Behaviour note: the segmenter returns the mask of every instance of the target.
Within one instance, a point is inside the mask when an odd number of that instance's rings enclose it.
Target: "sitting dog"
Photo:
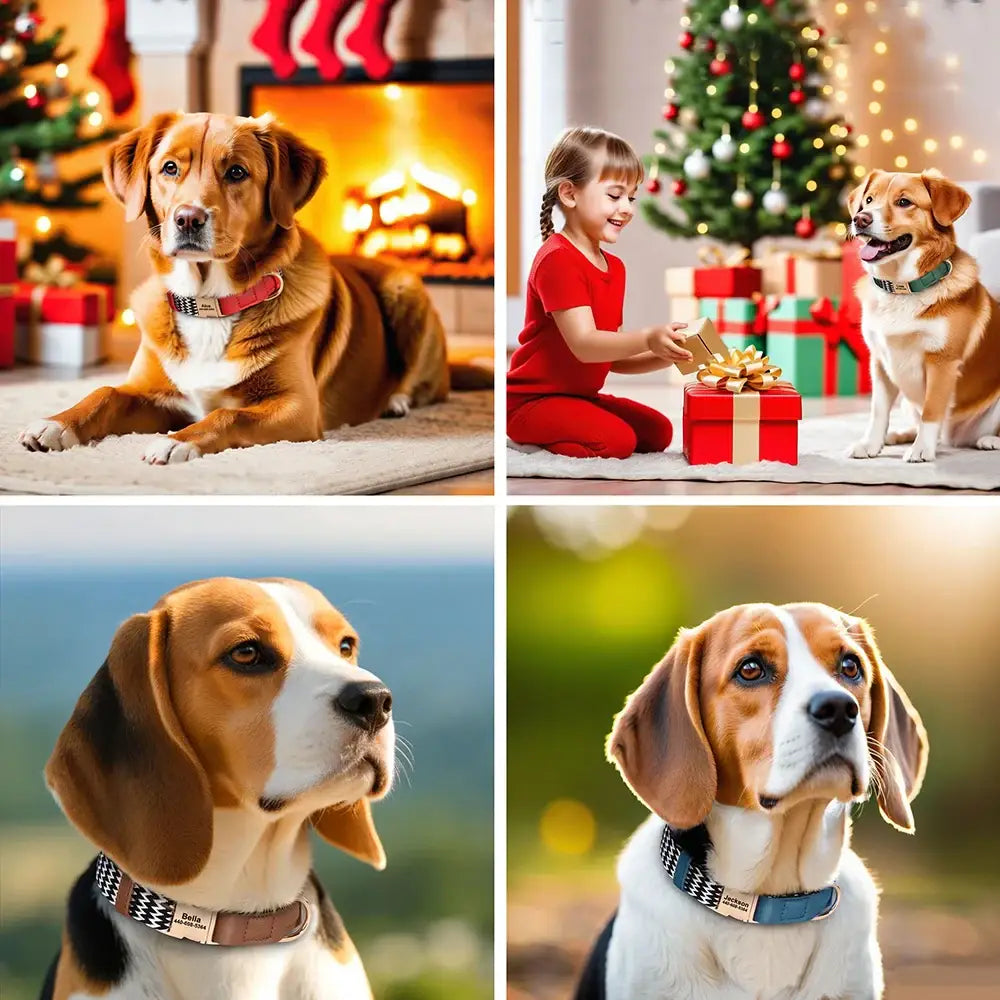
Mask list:
[[[100,852],[70,893],[62,946],[42,989],[41,1000],[112,998],[116,1000],[355,1000],[372,997],[361,961],[311,866],[310,826],[332,844],[382,870],[386,861],[368,803],[385,795],[393,781],[395,741],[390,692],[379,679],[358,665],[358,637],[345,618],[311,587],[292,580],[213,579],[188,584],[166,595],[148,614],[135,615],[118,629],[105,662],[79,700],[46,767],[46,781],[67,817]]]
[[[443,327],[419,278],[403,268],[363,258],[329,258],[316,238],[296,226],[294,213],[312,198],[326,171],[323,157],[266,115],[256,119],[203,114],[164,113],[110,145],[104,168],[105,181],[131,221],[145,215],[155,274],[133,292],[132,301],[142,341],[123,385],[98,389],[71,408],[26,427],[18,439],[31,450],[53,451],[132,432],[162,434],[148,446],[143,458],[152,465],[179,462],[231,448],[274,442],[318,440],[325,429],[361,423],[382,415],[403,416],[413,407],[445,399],[450,386]]]
[[[864,436],[850,451],[855,459],[878,456],[885,444],[910,444],[904,459],[911,462],[934,461],[939,438],[950,445],[1000,450],[1000,306],[980,283],[976,261],[956,245],[953,224],[967,209],[971,200],[967,192],[933,170],[917,174],[874,171],[849,195],[853,235],[866,241],[859,251],[862,264],[871,277],[858,282],[858,293],[862,306],[862,333],[871,351],[872,393],[870,420]],[[901,433],[888,434],[890,410],[901,393],[914,425]]]
[[[883,995],[883,978],[876,932],[877,890],[862,861],[849,848],[851,803],[863,800],[874,785],[881,813],[892,826],[910,833],[915,827],[909,803],[920,788],[926,765],[928,740],[918,715],[883,662],[867,623],[819,604],[758,605],[731,607],[692,630],[685,630],[616,717],[606,751],[631,789],[653,813],[637,830],[619,858],[620,905],[592,952],[577,993],[578,1000],[876,1000]]]

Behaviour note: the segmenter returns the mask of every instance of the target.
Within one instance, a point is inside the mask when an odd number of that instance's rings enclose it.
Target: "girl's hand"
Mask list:
[[[687,323],[672,323],[667,326],[662,326],[650,328],[645,331],[647,348],[654,355],[672,363],[682,361],[691,360],[693,355],[682,346],[686,338],[680,331],[685,330]]]

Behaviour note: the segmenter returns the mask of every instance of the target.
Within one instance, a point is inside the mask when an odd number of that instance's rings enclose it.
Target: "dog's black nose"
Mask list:
[[[191,235],[198,234],[208,220],[208,213],[203,207],[192,205],[182,205],[177,208],[174,213],[175,224],[179,230]]]
[[[863,211],[856,214],[853,219],[855,229],[859,231],[866,229],[872,224],[873,218],[870,212]]]
[[[826,692],[813,696],[808,703],[807,711],[811,718],[821,727],[840,737],[849,732],[854,726],[858,716],[859,708],[857,701],[847,692]]]
[[[336,707],[358,725],[373,733],[385,726],[390,716],[392,699],[389,689],[378,681],[348,683],[334,700]]]

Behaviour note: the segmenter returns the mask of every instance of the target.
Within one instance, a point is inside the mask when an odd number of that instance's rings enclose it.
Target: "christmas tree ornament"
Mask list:
[[[38,27],[42,22],[42,18],[31,11],[26,9],[16,16],[13,23],[13,27],[17,37],[23,41],[30,41],[34,39]]]
[[[717,46],[716,42],[713,38],[707,37],[703,45],[703,51],[709,54],[715,53]]]
[[[762,0],[764,6],[768,8],[772,8],[777,0]]]
[[[778,160],[783,160],[787,159],[791,156],[793,151],[791,145],[785,140],[783,136],[778,136],[772,145],[771,150],[772,156]]]
[[[807,99],[803,106],[803,112],[806,117],[812,120],[820,120],[825,117],[826,111],[826,105],[824,101],[817,97]]]
[[[26,55],[25,47],[16,39],[10,38],[0,43],[0,62],[3,66],[16,69],[20,67],[24,62]]]
[[[33,84],[29,84],[24,91],[25,101],[28,107],[32,109],[39,109],[44,107],[46,102],[46,93]]]
[[[679,109],[677,105],[672,103],[665,105],[662,109],[662,116],[665,121],[673,121],[678,117]]]
[[[743,12],[736,3],[731,3],[727,10],[722,13],[720,20],[722,27],[726,30],[732,32],[738,31],[743,25],[745,21],[745,16]]]
[[[681,48],[686,50],[691,49],[695,41],[695,36],[689,31],[684,31],[679,37],[678,42]]]
[[[687,184],[683,179],[679,178],[673,181],[671,187],[672,194],[677,197],[683,196],[687,190]]]
[[[810,87],[819,88],[824,85],[825,81],[822,75],[817,73],[809,75],[805,80],[806,85]]]
[[[795,88],[789,94],[789,101],[794,105],[800,105],[806,100],[805,93],[801,89]]]
[[[741,210],[746,210],[753,206],[754,199],[753,194],[743,186],[742,179],[738,186],[731,196],[731,200],[734,207]]]
[[[723,134],[712,144],[712,153],[715,159],[723,163],[731,162],[735,157],[737,150],[736,144],[732,138],[729,131],[729,126],[725,124]]]
[[[685,158],[683,166],[684,172],[691,180],[703,180],[710,174],[711,165],[709,160],[702,149],[696,149]]]
[[[661,188],[661,183],[657,178],[651,177],[646,184],[647,191],[652,194],[656,194],[660,192]]]
[[[56,78],[49,83],[46,87],[46,93],[49,100],[57,100],[68,96],[69,91],[64,79]]]
[[[729,74],[732,70],[732,64],[728,59],[724,53],[719,53],[712,61],[709,66],[709,72],[716,77],[720,77]]]
[[[763,207],[769,214],[777,216],[782,215],[787,211],[789,202],[786,193],[778,186],[773,185],[765,194],[762,201]]]
[[[806,239],[810,239],[816,234],[817,228],[810,216],[809,206],[806,206],[803,211],[803,215],[795,224],[795,233],[799,238]]]
[[[791,64],[789,68],[789,75],[790,79],[796,82],[801,82],[805,77],[806,73],[804,65],[801,63],[796,62]]]
[[[680,111],[678,119],[681,126],[685,128],[694,128],[698,122],[697,112],[692,108],[685,108]]]
[[[764,115],[757,110],[756,106],[753,106],[743,113],[741,120],[743,127],[749,131],[755,130],[763,126],[766,122]]]

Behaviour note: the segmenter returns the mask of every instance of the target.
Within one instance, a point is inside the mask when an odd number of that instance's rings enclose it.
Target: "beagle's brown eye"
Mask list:
[[[345,637],[340,640],[339,649],[340,655],[346,657],[352,657],[355,651],[357,643],[353,637]]]
[[[912,201],[907,198],[903,197],[896,202],[897,207],[908,207],[912,205]]]
[[[278,668],[278,657],[274,650],[257,641],[249,640],[240,643],[231,649],[223,656],[222,661],[225,666],[238,673],[253,675],[271,672]]]
[[[226,171],[225,178],[230,181],[235,182],[239,182],[245,179],[249,176],[249,172],[242,165],[233,165]]]
[[[247,667],[256,665],[259,661],[260,657],[260,648],[254,643],[244,643],[231,650],[229,654],[230,659],[239,666]]]
[[[846,679],[852,681],[856,681],[862,677],[863,672],[860,660],[855,654],[849,653],[845,653],[841,658],[839,669],[841,675]]]
[[[759,683],[767,679],[767,671],[761,660],[756,657],[751,656],[743,659],[738,666],[734,676],[739,682],[747,685],[751,685]]]
[[[177,163],[171,160],[167,160],[162,166],[161,171],[164,174],[171,177],[177,176],[179,169]]]

